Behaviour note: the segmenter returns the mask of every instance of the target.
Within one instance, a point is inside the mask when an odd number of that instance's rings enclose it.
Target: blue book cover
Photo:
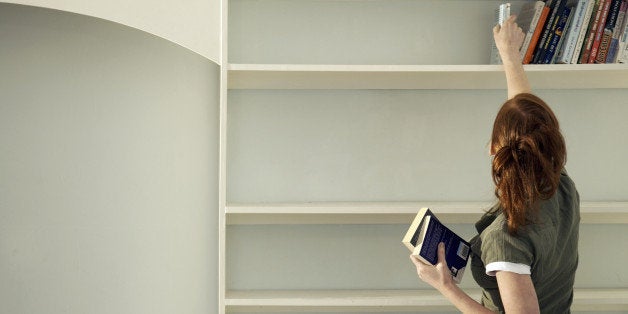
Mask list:
[[[547,49],[543,55],[540,63],[547,64],[551,63],[551,61],[556,51],[559,42],[563,35],[563,31],[570,16],[571,8],[565,7],[562,12],[559,20],[557,25],[555,29],[550,43]]]
[[[611,41],[608,52],[606,60],[606,63],[615,63],[619,43],[619,39],[615,38],[612,38]]]
[[[455,281],[460,283],[469,258],[470,248],[469,243],[463,239],[439,221],[429,209],[424,218],[415,235],[416,235],[416,249],[412,252],[425,262],[435,265],[438,261],[438,244],[442,241],[445,245],[445,252],[447,264]]]
[[[538,42],[534,53],[534,57],[531,63],[537,64],[541,62],[544,54],[549,44],[549,40],[551,40],[552,32],[555,28],[558,21],[558,16],[562,10],[565,5],[565,0],[554,0],[553,2],[547,1],[550,6],[550,14],[547,19],[545,23],[543,32]]]
[[[626,12],[628,8],[628,2],[622,1],[615,24],[611,41],[606,60],[606,63],[615,63],[617,59],[617,55],[620,44],[620,38],[625,30],[625,22],[624,22],[627,17]]]

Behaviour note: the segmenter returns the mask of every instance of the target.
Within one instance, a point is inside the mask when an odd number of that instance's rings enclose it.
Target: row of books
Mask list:
[[[628,63],[628,16],[626,16],[628,9],[628,0],[548,0],[528,2],[523,5],[517,17],[517,23],[525,33],[525,38],[520,51],[523,64],[554,64],[619,63]],[[510,15],[510,4],[501,4],[497,12],[497,20],[501,21]],[[495,48],[492,49],[490,64],[500,63],[499,58],[495,56]]]

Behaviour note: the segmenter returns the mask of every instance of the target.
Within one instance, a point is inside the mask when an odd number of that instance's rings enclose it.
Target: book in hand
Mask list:
[[[422,208],[418,212],[403,239],[402,242],[408,249],[424,263],[434,265],[438,263],[438,246],[441,241],[445,244],[445,258],[453,278],[456,283],[460,283],[469,258],[470,246],[468,242],[463,239],[439,221],[429,208]]]

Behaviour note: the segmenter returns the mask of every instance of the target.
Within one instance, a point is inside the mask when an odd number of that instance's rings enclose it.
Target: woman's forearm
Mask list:
[[[499,51],[506,76],[509,100],[519,93],[527,93],[531,92],[531,88],[524,70],[519,50],[523,42],[525,36],[521,28],[515,23],[516,17],[513,15],[500,25],[496,25],[493,29],[495,43]]]
[[[439,290],[454,306],[463,313],[494,313],[488,309],[472,298],[456,285],[454,284],[441,287]]]
[[[508,96],[509,99],[520,93],[531,93],[531,87],[526,74],[525,74],[519,52],[513,49],[512,51],[504,52],[502,56],[502,60],[507,82]]]

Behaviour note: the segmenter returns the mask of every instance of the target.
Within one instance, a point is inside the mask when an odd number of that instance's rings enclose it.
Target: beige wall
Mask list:
[[[217,308],[217,237],[218,203],[217,199],[219,66],[210,60],[163,39],[135,29],[99,19],[59,11],[0,3],[0,211],[0,313],[200,313],[214,313]]]

